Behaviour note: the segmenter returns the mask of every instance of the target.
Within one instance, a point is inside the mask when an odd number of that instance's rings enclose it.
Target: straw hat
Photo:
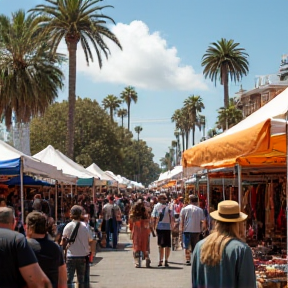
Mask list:
[[[210,216],[216,220],[223,222],[239,222],[243,221],[248,217],[246,216],[249,216],[244,213],[240,212],[240,208],[238,203],[236,201],[226,200],[219,203],[218,204],[218,210],[210,213]]]

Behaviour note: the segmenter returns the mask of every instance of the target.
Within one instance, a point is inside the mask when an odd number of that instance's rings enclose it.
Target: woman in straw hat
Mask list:
[[[247,244],[241,241],[239,234],[239,223],[246,219],[247,215],[241,212],[238,203],[229,199],[218,204],[218,210],[210,213],[211,217],[216,220],[215,231],[203,240],[197,243],[192,256],[192,288],[203,288],[207,287],[212,288],[235,288],[252,288],[256,287],[256,282],[255,271],[251,249]]]

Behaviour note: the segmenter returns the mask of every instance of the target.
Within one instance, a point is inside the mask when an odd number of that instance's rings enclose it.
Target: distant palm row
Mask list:
[[[223,38],[219,41],[211,44],[202,58],[202,66],[204,66],[203,74],[216,84],[219,79],[224,88],[224,106],[218,109],[218,119],[216,123],[216,127],[209,130],[206,138],[210,138],[219,133],[219,129],[223,131],[231,127],[241,121],[243,117],[242,112],[235,107],[234,99],[229,97],[228,84],[229,80],[237,82],[241,80],[243,75],[247,75],[249,63],[247,59],[248,55],[243,48],[239,48],[239,43],[234,43],[233,39],[228,41]],[[205,133],[205,116],[200,114],[205,107],[202,98],[198,95],[190,95],[184,102],[184,106],[180,109],[176,109],[170,120],[174,121],[176,127],[175,134],[177,141],[173,140],[169,148],[164,157],[160,159],[161,165],[164,170],[170,170],[174,166],[180,164],[181,152],[179,137],[182,136],[182,151],[188,149],[189,135],[191,130],[192,137],[191,142],[193,147],[195,144],[195,129],[197,128],[201,131],[202,128]],[[204,132],[201,141],[206,139]]]

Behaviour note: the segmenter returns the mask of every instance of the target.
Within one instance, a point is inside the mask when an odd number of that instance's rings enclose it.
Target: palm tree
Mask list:
[[[119,109],[117,112],[117,116],[120,117],[121,117],[122,127],[123,129],[123,121],[125,116],[126,118],[127,114],[127,109]]]
[[[208,48],[202,58],[202,66],[204,66],[203,75],[204,73],[205,78],[210,77],[211,81],[215,81],[216,86],[216,81],[220,78],[221,85],[224,85],[224,106],[226,110],[229,105],[229,93],[228,88],[229,74],[231,80],[237,82],[241,80],[243,75],[247,75],[249,71],[248,65],[249,65],[247,58],[249,55],[246,53],[244,48],[238,48],[239,43],[234,43],[234,40],[227,40],[223,37],[220,41],[214,42]]]
[[[144,129],[140,126],[136,126],[134,129],[135,131],[138,135],[138,142],[139,140],[139,136],[140,132]]]
[[[11,126],[12,116],[14,112],[17,123],[28,123],[32,116],[39,116],[39,114],[43,114],[48,107],[58,96],[58,89],[63,87],[63,74],[58,65],[64,60],[64,56],[57,53],[52,55],[47,36],[39,32],[38,19],[33,15],[26,15],[23,9],[13,13],[11,19],[4,15],[0,15],[0,111],[0,115],[4,116],[7,127]]]
[[[195,127],[198,126],[199,130],[201,129],[200,116],[199,112],[202,112],[202,109],[205,109],[202,99],[200,96],[191,95],[186,99],[184,101],[184,107],[188,109],[189,113],[189,117],[191,122],[192,138],[192,146],[196,145],[195,144]]]
[[[229,128],[235,125],[241,121],[242,121],[243,117],[242,111],[236,108],[235,103],[233,98],[230,98],[229,101],[229,105],[228,109],[224,109],[223,107],[219,108],[217,112],[218,112],[217,120],[216,124],[218,129],[222,129],[224,131],[227,124],[228,124],[228,128]]]
[[[184,115],[182,109],[176,109],[174,112],[174,113],[171,118],[172,123],[175,122],[176,129],[178,129],[180,130],[179,134],[182,138],[182,151],[186,150],[185,149],[185,143],[184,139],[185,133],[185,129],[187,120]]]
[[[102,100],[102,103],[103,107],[105,110],[108,109],[110,110],[110,114],[111,122],[115,121],[114,120],[113,118],[114,112],[115,110],[121,106],[119,105],[123,102],[115,96],[111,94],[110,94]]]
[[[109,48],[105,42],[105,38],[111,40],[121,49],[121,45],[116,36],[110,31],[106,25],[108,19],[115,24],[115,21],[110,17],[102,14],[102,9],[109,7],[114,7],[109,5],[101,6],[96,5],[102,0],[46,0],[50,5],[45,5],[41,4],[30,10],[40,16],[39,17],[40,26],[50,38],[53,46],[53,53],[57,50],[61,40],[64,38],[68,49],[69,59],[69,106],[67,124],[67,156],[74,159],[74,122],[76,94],[76,57],[77,45],[80,42],[84,52],[87,64],[89,65],[89,61],[93,61],[91,46],[95,49],[100,69],[102,66],[102,52],[107,59],[110,52]]]
[[[126,86],[128,87],[125,87],[123,92],[121,94],[121,99],[127,104],[128,112],[128,131],[130,131],[130,107],[132,100],[135,103],[137,103],[138,97],[137,93],[134,88],[135,87],[130,86]]]

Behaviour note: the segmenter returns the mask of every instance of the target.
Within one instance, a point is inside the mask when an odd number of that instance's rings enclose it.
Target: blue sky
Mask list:
[[[128,84],[134,86],[138,94],[137,104],[131,104],[131,129],[138,125],[143,127],[140,137],[153,149],[154,160],[159,163],[159,159],[164,156],[175,137],[174,132],[175,126],[171,121],[171,117],[176,109],[181,108],[185,99],[192,94],[201,96],[205,106],[203,113],[207,119],[207,130],[214,126],[217,114],[216,110],[223,105],[223,88],[218,82],[216,87],[209,79],[204,80],[201,59],[210,43],[224,38],[232,39],[243,47],[249,55],[249,74],[242,79],[241,83],[230,83],[229,91],[231,98],[239,90],[241,84],[246,91],[254,88],[256,75],[277,74],[282,55],[288,53],[287,45],[288,40],[286,30],[288,26],[288,1],[248,0],[237,1],[233,0],[182,0],[178,1],[166,0],[105,0],[100,3],[110,5],[115,8],[106,8],[102,13],[111,16],[117,24],[109,26],[119,39],[123,47],[121,52],[113,43],[109,44],[111,55],[108,61],[104,61],[103,68],[99,69],[97,62],[87,67],[80,46],[78,50],[76,96],[94,98],[101,104],[102,100],[109,94],[119,95]],[[27,10],[32,7],[46,1],[36,0],[0,0],[0,13],[8,15],[20,8]],[[59,94],[58,102],[68,98],[68,84],[66,80],[66,87]],[[58,50],[63,53],[68,53],[64,43]],[[199,131],[196,136],[197,143],[202,135]],[[68,79],[68,68],[64,67],[65,72]]]

